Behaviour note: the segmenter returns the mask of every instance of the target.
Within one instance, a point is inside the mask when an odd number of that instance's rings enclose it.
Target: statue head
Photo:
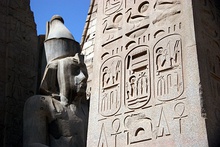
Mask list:
[[[59,60],[58,64],[58,68],[57,73],[58,81],[60,96],[66,98],[71,102],[73,101],[76,102],[83,100],[81,99],[86,99],[86,90],[88,74],[86,68],[85,64],[81,61],[80,62],[80,58],[82,58],[82,55],[77,54],[73,57],[67,57]]]
[[[74,37],[73,36],[69,30],[68,30],[64,24],[64,21],[62,17],[58,15],[54,15],[48,23],[47,21],[47,26],[44,44],[47,62],[49,62],[53,60],[58,58],[62,58],[70,56],[74,56],[76,53],[80,53],[81,51],[81,49],[79,43],[75,41]]]
[[[86,95],[86,83],[88,76],[86,68],[84,61],[83,55],[80,55],[81,51],[79,43],[75,41],[72,35],[69,30],[65,27],[63,18],[55,14],[51,19],[47,26],[47,31],[44,46],[45,44],[45,49],[47,61],[48,62],[45,71],[41,84],[40,88],[41,94],[52,95],[55,97],[60,98],[68,99],[68,101],[78,101],[81,99],[85,99]]]

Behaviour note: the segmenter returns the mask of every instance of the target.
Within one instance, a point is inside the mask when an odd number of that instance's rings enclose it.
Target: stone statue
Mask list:
[[[41,82],[40,91],[42,95],[38,95],[31,97],[26,101],[24,109],[24,147],[48,147],[46,146],[55,147],[86,147],[86,142],[88,111],[88,102],[86,98],[86,83],[88,76],[86,67],[83,61],[83,57],[80,53],[80,47],[64,24],[62,17],[55,15],[48,24],[45,42],[45,50],[48,63],[42,80]]]

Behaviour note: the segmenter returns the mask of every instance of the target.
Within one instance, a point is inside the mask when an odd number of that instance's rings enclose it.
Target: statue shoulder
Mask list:
[[[48,109],[48,105],[51,105],[52,101],[52,97],[50,96],[39,95],[35,95],[27,99],[26,103],[25,101],[24,112],[26,111],[30,111],[33,110],[31,111],[42,110],[46,110]]]
[[[50,96],[36,95],[27,99],[27,100],[24,107],[23,116],[23,130],[24,130],[23,134],[24,138],[23,143],[24,141],[24,147],[31,147],[29,146],[38,147],[46,147],[48,135],[47,130],[48,118],[50,117],[48,109],[48,106],[51,102],[52,104],[52,99]]]

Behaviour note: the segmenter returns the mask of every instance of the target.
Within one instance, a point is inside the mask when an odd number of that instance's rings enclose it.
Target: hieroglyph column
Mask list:
[[[94,51],[93,81],[90,109],[87,147],[120,147],[133,146],[137,147],[156,146],[196,146],[205,147],[209,145],[206,123],[207,115],[205,111],[205,96],[203,86],[204,82],[201,79],[202,72],[199,67],[204,65],[200,64],[198,57],[199,49],[197,45],[196,27],[194,22],[196,17],[203,12],[208,15],[210,8],[213,4],[209,0],[204,0],[199,3],[194,0],[100,0],[98,3],[95,50]],[[194,7],[199,7],[198,11],[194,11]],[[220,32],[218,28],[217,34]]]

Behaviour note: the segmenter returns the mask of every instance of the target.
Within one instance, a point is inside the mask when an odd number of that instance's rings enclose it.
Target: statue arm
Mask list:
[[[24,109],[24,121],[23,119],[24,124],[23,128],[24,132],[23,137],[24,147],[47,147],[48,142],[47,121],[47,117],[46,106],[44,101],[41,96],[35,96],[31,97],[26,101]]]

